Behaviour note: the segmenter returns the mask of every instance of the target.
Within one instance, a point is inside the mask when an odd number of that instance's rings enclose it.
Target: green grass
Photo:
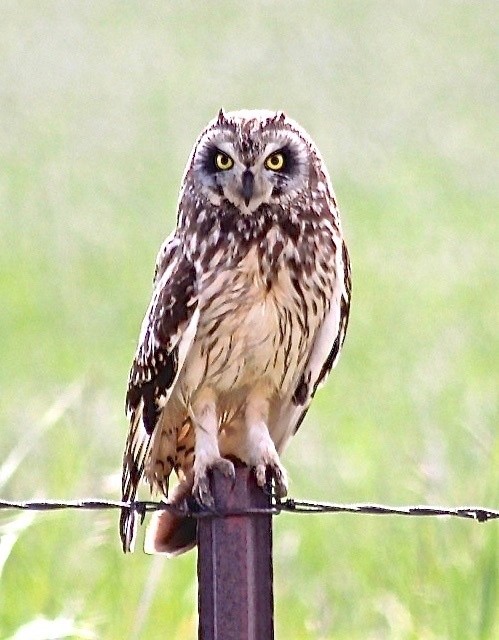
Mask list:
[[[496,2],[360,2],[240,2],[20,2],[4,1],[0,26],[0,443],[0,496],[14,499],[98,496],[118,499],[120,463],[126,428],[122,405],[127,374],[145,307],[157,248],[174,223],[177,193],[185,161],[198,131],[220,108],[281,107],[305,126],[318,143],[332,174],[352,255],[354,289],[351,322],[342,360],[285,455],[293,496],[335,501],[499,506],[498,385],[498,149],[497,10]],[[498,524],[346,515],[282,516],[275,519],[275,588],[277,637],[284,639],[491,639],[499,637]],[[30,518],[7,512],[0,514],[0,638],[35,639],[54,637],[121,639],[196,637],[195,552],[171,561],[120,553],[116,513],[49,513]],[[50,634],[39,619],[54,620]]]

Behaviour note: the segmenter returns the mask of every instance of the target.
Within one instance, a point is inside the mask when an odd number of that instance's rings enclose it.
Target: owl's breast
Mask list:
[[[235,268],[214,270],[206,277],[200,298],[200,317],[196,337],[182,371],[182,384],[186,394],[204,385],[212,386],[220,393],[249,388],[262,378],[278,393],[286,394],[297,372],[303,365],[310,349],[313,336],[313,327],[306,321],[308,313],[304,300],[298,297],[292,283],[293,274],[282,266],[272,274],[262,273],[255,248],[251,250]]]

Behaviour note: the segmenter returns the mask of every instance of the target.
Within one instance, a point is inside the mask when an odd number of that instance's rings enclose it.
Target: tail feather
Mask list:
[[[165,554],[170,557],[181,554],[193,548],[197,542],[197,520],[194,518],[176,514],[171,511],[164,510],[155,512],[152,516],[146,531],[144,545],[144,552],[152,554]],[[189,478],[183,480],[173,490],[169,504],[176,505],[184,504],[187,498],[191,495],[192,487],[192,473]]]
[[[139,483],[143,475],[145,464],[149,451],[151,438],[145,431],[142,421],[142,412],[143,402],[132,412],[129,432],[126,444],[123,460],[122,487],[122,501],[127,502],[135,500]],[[137,511],[123,506],[120,517],[120,534],[124,552],[133,552],[138,525]]]
[[[154,513],[148,526],[146,532],[144,544],[144,551],[149,554],[164,554],[170,557],[176,556],[188,551],[196,546],[197,538],[197,520],[189,517],[175,515],[166,511]]]

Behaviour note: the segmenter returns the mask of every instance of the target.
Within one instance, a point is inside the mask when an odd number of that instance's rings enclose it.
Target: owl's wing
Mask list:
[[[126,408],[130,423],[123,461],[122,486],[122,502],[135,500],[138,485],[143,475],[151,444],[151,439],[162,410],[168,401],[195,335],[199,316],[195,268],[182,252],[179,239],[172,234],[165,242],[159,252],[156,266],[153,296],[143,321],[136,354],[131,368],[126,399]],[[137,514],[132,510],[123,507],[120,520],[120,532],[124,551],[133,551]]]
[[[153,280],[153,289],[155,289],[159,281],[162,277],[166,269],[167,269],[171,266],[174,255],[179,249],[180,245],[180,241],[176,234],[176,230],[174,230],[163,242],[158,252],[156,259]]]
[[[310,404],[317,390],[326,380],[330,372],[337,362],[345,339],[349,318],[351,291],[351,273],[348,249],[343,241],[341,259],[343,266],[343,279],[336,298],[332,302],[331,306],[321,326],[317,332],[307,363],[297,379],[297,383],[292,396],[289,401],[284,403],[279,414],[277,432],[280,436],[276,443],[277,451],[282,451],[288,439],[296,433],[306,415]]]

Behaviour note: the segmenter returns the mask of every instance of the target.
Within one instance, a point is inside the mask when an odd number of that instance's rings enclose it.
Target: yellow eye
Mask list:
[[[234,163],[231,157],[225,153],[218,151],[215,157],[215,164],[217,169],[223,171],[228,170],[232,168]]]
[[[282,170],[285,164],[285,159],[283,154],[279,152],[275,152],[268,156],[265,162],[265,167],[270,170],[274,171],[278,171]]]

